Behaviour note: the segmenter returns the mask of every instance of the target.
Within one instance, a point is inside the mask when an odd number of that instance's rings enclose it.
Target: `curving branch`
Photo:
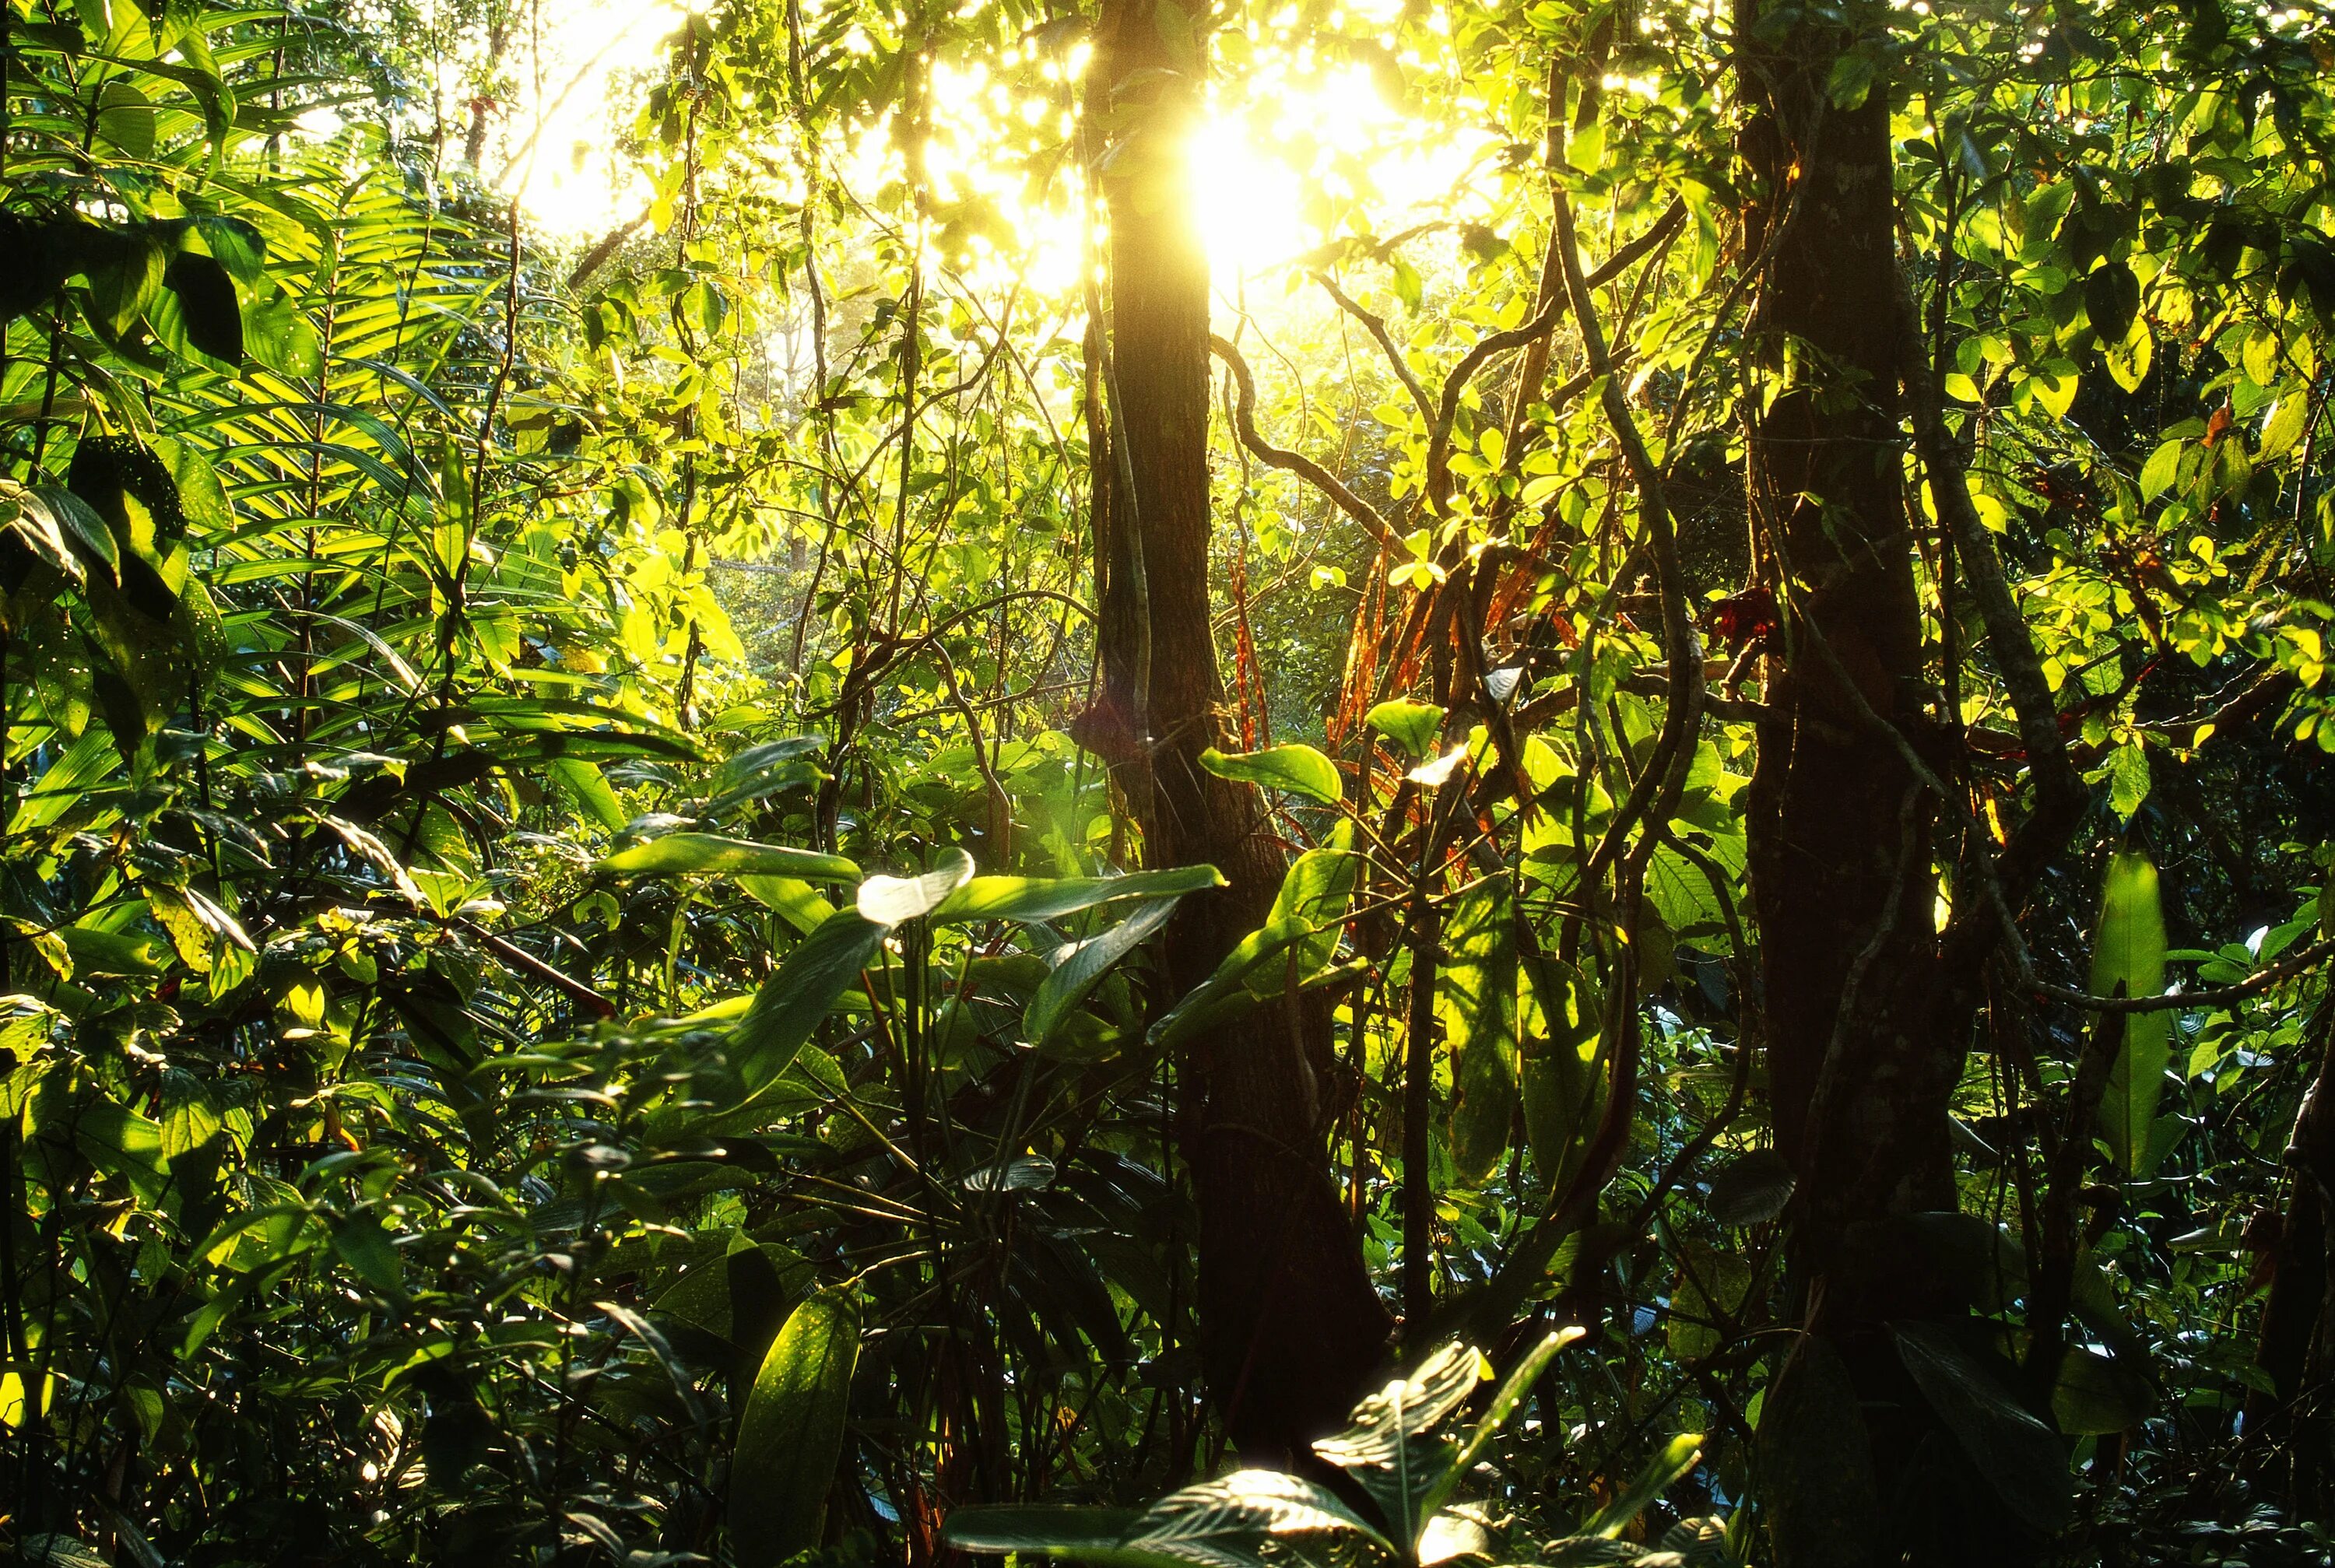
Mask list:
[[[1388,329],[1384,318],[1375,315],[1342,291],[1328,274],[1316,272],[1313,277],[1342,308],[1362,324],[1379,345],[1392,370],[1426,421],[1431,423],[1435,416],[1434,405],[1419,378]]]
[[[1463,393],[1484,365],[1502,353],[1529,346],[1547,338],[1563,318],[1569,305],[1569,291],[1562,284],[1561,264],[1552,238],[1550,256],[1561,283],[1534,318],[1516,327],[1489,334],[1471,346],[1446,377],[1438,406],[1429,420],[1430,436],[1427,460],[1428,492],[1439,511],[1449,494],[1448,459],[1451,438]],[[1665,242],[1683,222],[1688,212],[1682,200],[1675,199],[1650,229],[1626,244],[1585,277],[1589,288],[1603,286]],[[1585,388],[1592,377],[1584,374],[1566,382],[1549,401],[1556,404]]]
[[[1385,548],[1400,549],[1402,541],[1385,518],[1327,469],[1297,451],[1272,445],[1259,434],[1254,421],[1255,388],[1251,371],[1238,349],[1221,335],[1210,335],[1210,349],[1227,364],[1235,384],[1235,421],[1241,443],[1266,465],[1295,474],[1323,492]]]

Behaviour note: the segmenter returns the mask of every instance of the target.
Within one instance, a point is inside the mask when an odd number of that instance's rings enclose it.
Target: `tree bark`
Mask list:
[[[1875,1489],[1865,1518],[1774,1522],[1780,1568],[1956,1559],[1983,1522],[1943,1516],[1925,1483],[1961,1463],[1898,1357],[1890,1321],[1957,1315],[1949,1282],[1891,1221],[1908,1213],[1955,1207],[1947,1111],[1966,1045],[1969,999],[1945,985],[1936,931],[1933,833],[1936,805],[1904,759],[1925,747],[1927,692],[1900,432],[1901,319],[1895,300],[1894,207],[1886,78],[1854,106],[1827,94],[1836,61],[1880,38],[1879,7],[1763,18],[1769,0],[1738,0],[1739,76],[1751,116],[1739,144],[1751,190],[1742,254],[1759,271],[1750,348],[1788,388],[1752,421],[1747,459],[1754,561],[1784,614],[1767,663],[1766,706],[1778,717],[1760,724],[1748,825],[1778,1146],[1797,1176],[1791,1242],[1796,1298],[1810,1331],[1838,1355],[1867,1429]],[[1789,1386],[1810,1361],[1788,1361],[1770,1403],[1796,1409]]]
[[[1109,762],[1142,828],[1145,860],[1158,866],[1213,863],[1230,881],[1226,890],[1187,900],[1166,934],[1167,971],[1179,993],[1203,982],[1240,938],[1266,921],[1285,867],[1254,789],[1215,778],[1197,764],[1200,752],[1225,740],[1224,692],[1209,621],[1208,272],[1194,218],[1184,150],[1206,64],[1197,18],[1169,0],[1105,0],[1089,86],[1090,150],[1109,214],[1109,322],[1096,352],[1105,395],[1089,427],[1100,519],[1102,693],[1079,727],[1080,740]],[[1198,1044],[1180,1066],[1187,1105],[1183,1137],[1199,1206],[1199,1311],[1204,1368],[1231,1437],[1246,1457],[1269,1461],[1303,1455],[1309,1440],[1338,1427],[1387,1351],[1391,1321],[1371,1282],[1329,1169],[1320,1072],[1329,1060],[1328,1015],[1319,1008],[1267,1006]]]

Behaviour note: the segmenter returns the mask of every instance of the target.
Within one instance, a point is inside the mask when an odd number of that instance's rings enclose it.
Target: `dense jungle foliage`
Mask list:
[[[1167,1568],[1311,1563],[2307,1563],[2335,1551],[2335,491],[2321,457],[2335,363],[2335,15],[2233,0],[729,0],[659,17],[607,85],[634,129],[608,156],[640,212],[579,238],[521,200],[559,0],[0,0],[0,1549],[33,1564],[952,1563],[1011,1555]]]

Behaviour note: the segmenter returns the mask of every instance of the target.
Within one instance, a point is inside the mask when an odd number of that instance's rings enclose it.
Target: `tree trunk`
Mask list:
[[[2274,1268],[2259,1331],[2257,1362],[2272,1381],[2271,1392],[2248,1395],[2243,1426],[2253,1460],[2301,1517],[2315,1516],[2325,1502],[2330,1466],[2335,1466],[2335,1418],[2327,1407],[2327,1392],[2335,1383],[2335,1003],[2321,1002],[2316,1021],[2321,1059],[2297,1115],[2284,1156],[2291,1187],[2288,1206],[2266,1251]]]
[[[1925,1482],[1961,1464],[1898,1358],[1890,1321],[1952,1315],[1952,1292],[1892,1217],[1955,1206],[1946,1112],[1965,1050],[1968,998],[1946,994],[1935,930],[1932,799],[1917,782],[1900,746],[1924,746],[1927,691],[1902,455],[1893,181],[1885,80],[1855,106],[1833,102],[1826,90],[1835,63],[1883,26],[1877,8],[1827,27],[1810,11],[1783,31],[1760,31],[1763,0],[1739,0],[1739,78],[1752,116],[1739,146],[1751,179],[1743,256],[1761,271],[1751,349],[1791,385],[1752,426],[1748,460],[1754,562],[1782,611],[1780,641],[1768,658],[1766,702],[1779,717],[1760,725],[1748,822],[1778,1147],[1798,1177],[1791,1251],[1797,1302],[1810,1331],[1837,1355],[1854,1400],[1783,1398],[1811,1359],[1788,1361],[1770,1408],[1825,1408],[1867,1427],[1875,1505],[1861,1519],[1775,1523],[1780,1568],[1938,1559],[1971,1521],[1940,1517]]]
[[[1203,982],[1240,938],[1266,921],[1285,867],[1253,789],[1217,779],[1197,766],[1200,752],[1225,740],[1222,684],[1209,622],[1208,273],[1193,215],[1184,150],[1206,63],[1195,19],[1169,0],[1106,0],[1100,24],[1086,112],[1102,147],[1090,146],[1109,217],[1109,325],[1096,351],[1105,397],[1089,412],[1099,523],[1103,692],[1079,729],[1080,740],[1109,762],[1141,826],[1148,863],[1216,865],[1231,886],[1186,902],[1167,933],[1167,970],[1179,992]],[[1319,1072],[1330,1056],[1326,1011],[1303,1006],[1264,1008],[1199,1044],[1180,1068],[1187,1100],[1184,1137],[1199,1206],[1199,1319],[1206,1373],[1235,1445],[1254,1460],[1303,1455],[1308,1440],[1337,1427],[1387,1351],[1390,1321],[1371,1283],[1330,1174]]]

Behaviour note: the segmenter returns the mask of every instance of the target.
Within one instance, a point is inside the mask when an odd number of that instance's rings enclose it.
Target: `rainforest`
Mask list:
[[[2335,11],[2301,0],[0,0],[0,1556],[53,1568],[379,1564],[780,1568],[2302,1567],[2335,1558]]]

